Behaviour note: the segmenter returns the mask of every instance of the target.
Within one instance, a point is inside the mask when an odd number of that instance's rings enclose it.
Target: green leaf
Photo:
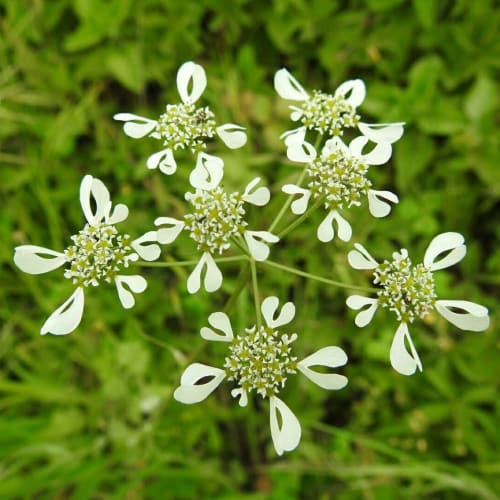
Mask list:
[[[395,149],[396,171],[396,184],[401,191],[407,191],[412,183],[429,165],[435,154],[435,149],[434,142],[427,136],[415,130],[409,130],[398,143]]]
[[[472,121],[479,121],[488,115],[494,112],[498,104],[498,91],[496,85],[488,75],[482,73],[477,75],[476,79],[466,97],[464,108],[465,113]]]

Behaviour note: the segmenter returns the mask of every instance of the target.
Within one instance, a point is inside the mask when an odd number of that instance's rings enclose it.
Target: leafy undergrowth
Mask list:
[[[32,2],[29,11],[20,1],[6,0],[0,6],[0,190],[4,204],[0,213],[0,256],[2,275],[0,294],[0,498],[126,498],[371,499],[426,498],[497,498],[500,490],[499,389],[500,372],[497,315],[500,282],[500,135],[499,124],[500,14],[493,1],[364,0],[353,1],[301,0],[197,2],[65,0]],[[171,398],[183,368],[190,361],[208,362],[218,356],[197,333],[210,313],[224,307],[238,283],[240,270],[236,262],[224,266],[225,282],[220,294],[191,296],[185,290],[186,269],[146,269],[149,286],[133,310],[123,312],[112,288],[97,288],[87,294],[83,323],[68,337],[38,336],[41,323],[71,292],[72,287],[57,271],[40,277],[23,274],[11,263],[14,246],[30,243],[62,250],[82,224],[77,188],[84,173],[104,179],[114,199],[132,208],[125,230],[135,235],[151,228],[154,216],[174,213],[192,165],[190,156],[181,157],[175,179],[143,167],[155,143],[128,139],[111,117],[120,110],[155,117],[167,102],[177,102],[175,71],[187,59],[204,64],[210,81],[205,100],[221,119],[249,127],[249,143],[244,149],[225,153],[225,183],[237,188],[257,174],[266,179],[274,194],[271,211],[285,202],[279,186],[294,172],[278,135],[288,128],[288,110],[272,89],[272,74],[286,65],[308,89],[332,90],[346,78],[364,78],[368,95],[361,112],[374,121],[406,121],[405,136],[396,144],[392,164],[374,169],[373,184],[397,191],[401,201],[388,218],[374,221],[363,207],[350,212],[355,238],[381,259],[403,246],[420,259],[430,239],[440,231],[461,231],[468,243],[467,259],[436,278],[439,297],[476,301],[490,308],[493,323],[486,333],[463,333],[434,314],[411,327],[425,370],[409,379],[394,372],[388,362],[388,351],[397,323],[381,310],[368,328],[357,329],[345,305],[345,293],[323,284],[299,280],[269,268],[259,268],[260,293],[294,300],[298,308],[293,327],[300,334],[299,356],[331,344],[343,346],[351,359],[345,371],[350,381],[346,390],[329,393],[293,376],[283,395],[302,423],[303,437],[298,450],[277,459],[270,441],[267,408],[260,400],[241,410],[223,389],[199,405],[183,406]],[[287,244],[273,249],[273,260],[339,280],[365,286],[366,277],[349,269],[345,256],[350,246],[337,241],[319,248],[307,223],[287,235]],[[249,289],[231,304],[231,318],[242,328],[253,319]],[[181,242],[163,251],[173,258],[193,258]]]

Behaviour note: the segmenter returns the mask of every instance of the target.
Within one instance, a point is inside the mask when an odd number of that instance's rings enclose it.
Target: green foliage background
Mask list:
[[[0,154],[1,174],[0,255],[2,274],[0,293],[0,498],[118,498],[379,499],[420,498],[499,498],[500,484],[498,296],[500,283],[500,132],[499,128],[500,12],[497,1],[311,0],[137,0],[0,0]],[[185,289],[186,270],[144,270],[150,285],[133,310],[123,312],[112,288],[101,287],[87,294],[84,320],[76,332],[64,338],[37,335],[42,322],[71,292],[72,286],[58,272],[29,277],[12,266],[13,247],[30,243],[62,250],[83,224],[77,195],[81,178],[86,172],[105,180],[114,199],[132,208],[125,230],[135,236],[149,229],[156,215],[174,215],[193,160],[186,155],[173,179],[144,168],[145,159],[158,147],[154,141],[132,141],[111,117],[120,110],[155,117],[167,102],[177,102],[175,71],[187,59],[203,64],[210,80],[203,98],[221,119],[249,127],[249,144],[240,151],[224,152],[226,184],[237,189],[256,174],[265,177],[275,194],[272,206],[257,222],[262,229],[285,199],[279,188],[292,171],[278,134],[290,128],[287,106],[273,92],[272,75],[284,65],[309,89],[332,90],[345,79],[360,77],[367,83],[367,98],[359,111],[368,121],[408,123],[390,165],[373,170],[372,181],[382,189],[394,188],[402,200],[387,219],[373,221],[364,208],[350,212],[355,236],[379,259],[404,246],[418,262],[431,238],[440,231],[460,231],[468,241],[468,256],[456,267],[437,274],[439,297],[477,301],[491,308],[492,327],[483,334],[461,332],[437,316],[412,326],[412,334],[424,364],[424,372],[409,378],[394,373],[387,360],[396,320],[380,310],[371,326],[358,330],[344,304],[346,292],[259,267],[260,292],[295,301],[298,313],[292,327],[301,334],[296,344],[300,357],[328,344],[341,345],[349,354],[349,387],[331,394],[295,376],[282,395],[302,423],[303,437],[298,450],[278,459],[271,445],[266,404],[241,410],[223,387],[201,404],[186,407],[171,399],[183,367],[192,360],[215,363],[223,357],[197,335],[209,313],[224,307],[238,281],[238,266],[230,263],[222,269],[228,277],[220,294],[189,296]],[[294,230],[272,254],[274,260],[351,283],[366,284],[366,276],[349,269],[345,256],[350,244],[317,244],[308,223]],[[254,322],[249,289],[231,307],[234,324],[242,328]],[[181,243],[163,251],[167,258],[193,258],[193,251]]]

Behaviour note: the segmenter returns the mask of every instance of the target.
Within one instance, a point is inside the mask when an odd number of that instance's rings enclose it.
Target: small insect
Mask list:
[[[207,119],[207,114],[205,110],[204,109],[200,109],[195,116],[195,120],[197,124],[200,124],[206,121]]]

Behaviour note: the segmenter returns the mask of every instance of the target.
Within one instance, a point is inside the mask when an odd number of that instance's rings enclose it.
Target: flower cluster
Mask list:
[[[367,326],[379,306],[387,308],[395,313],[400,324],[393,339],[390,351],[390,360],[394,369],[405,375],[411,375],[418,369],[423,370],[422,364],[415,348],[408,329],[408,323],[412,323],[416,317],[424,318],[433,308],[452,324],[463,330],[472,331],[482,331],[487,329],[489,325],[488,310],[484,307],[469,301],[457,300],[436,300],[433,272],[453,265],[463,259],[466,253],[463,235],[453,232],[438,234],[430,243],[425,253],[423,263],[412,266],[406,248],[394,253],[392,261],[387,260],[379,264],[362,245],[356,243],[355,248],[348,255],[349,263],[354,269],[374,270],[373,284],[380,286],[375,299],[357,295],[348,296],[347,304],[351,309],[360,310],[355,319],[355,324],[360,327]],[[406,348],[405,341],[409,344],[410,352]],[[463,311],[458,313],[453,310]]]
[[[155,224],[159,227],[158,234],[158,241],[163,244],[171,244],[184,229],[196,243],[198,250],[202,252],[201,258],[188,278],[187,283],[187,288],[190,293],[195,293],[201,288],[201,275],[205,267],[204,287],[206,291],[213,292],[219,289],[222,284],[222,274],[214,259],[214,255],[219,255],[228,250],[233,242],[237,244],[246,246],[251,257],[257,261],[267,260],[270,250],[267,244],[279,242],[279,237],[267,231],[253,231],[246,229],[248,224],[243,218],[245,214],[244,203],[248,203],[258,206],[263,206],[267,204],[270,198],[269,188],[263,187],[255,188],[261,179],[256,177],[247,186],[243,194],[236,192],[228,194],[219,186],[206,190],[197,189],[194,193],[186,193],[185,198],[193,208],[192,213],[184,214],[184,221],[170,217],[160,217],[155,220]]]
[[[240,406],[247,406],[249,393],[254,390],[264,398],[270,399],[270,426],[272,439],[276,452],[280,455],[297,447],[301,437],[301,428],[298,419],[284,402],[277,396],[285,384],[288,375],[293,374],[298,370],[317,385],[328,390],[339,390],[345,387],[348,381],[346,377],[339,374],[317,372],[309,367],[314,366],[323,366],[329,368],[336,368],[347,364],[347,357],[344,351],[336,346],[325,347],[298,362],[296,357],[291,355],[290,344],[297,339],[297,334],[279,334],[278,328],[290,323],[295,315],[295,305],[290,302],[285,303],[278,314],[279,301],[278,297],[270,296],[261,303],[261,311],[266,325],[254,325],[242,334],[235,335],[229,318],[224,312],[217,312],[210,315],[208,319],[210,327],[203,327],[199,334],[206,340],[229,343],[229,355],[225,358],[224,369],[198,363],[190,364],[182,374],[179,387],[174,392],[174,399],[186,404],[193,404],[203,401],[218,387],[225,378],[236,383],[237,387],[231,390],[232,397],[238,397]],[[279,413],[281,425],[278,420]]]
[[[147,161],[147,168],[152,169],[158,168],[161,172],[167,175],[173,175],[178,167],[173,154],[174,150],[189,148],[194,154],[198,154],[198,164],[204,158],[199,156],[205,147],[205,141],[218,135],[227,146],[233,149],[242,147],[246,142],[246,134],[243,127],[229,123],[217,126],[214,113],[207,107],[196,107],[195,104],[205,90],[207,83],[206,73],[202,66],[191,62],[186,62],[179,69],[177,75],[177,87],[182,103],[167,105],[163,114],[156,120],[151,119],[130,113],[116,113],[113,119],[124,122],[123,130],[130,137],[138,139],[148,136],[162,141],[165,148],[151,155]],[[198,184],[196,176],[191,179],[195,187],[204,187],[202,178]],[[219,161],[212,161],[213,168],[222,168],[223,164]],[[222,171],[215,174],[222,177]]]
[[[114,225],[128,218],[128,208],[122,204],[116,205],[113,211],[108,190],[100,180],[86,174],[81,183],[80,190],[80,203],[87,222],[83,230],[70,238],[74,243],[63,252],[58,252],[42,247],[31,245],[18,246],[15,250],[14,261],[19,268],[28,274],[42,274],[67,264],[64,277],[72,281],[76,288],[72,295],[46,320],[41,329],[40,334],[65,335],[75,330],[81,322],[84,305],[84,288],[90,285],[97,286],[102,282],[115,283],[120,301],[123,307],[130,308],[135,304],[133,293],[141,293],[146,289],[147,283],[141,275],[122,275],[121,270],[140,258],[150,261],[158,259],[161,250],[156,243],[156,231],[151,231],[134,240],[127,235],[119,235]],[[95,205],[95,211],[92,207],[92,199]]]
[[[301,171],[295,183],[284,184],[280,190],[289,196],[267,230],[252,230],[247,221],[247,206],[263,207],[269,204],[271,193],[258,176],[250,181],[242,192],[224,189],[224,160],[204,151],[207,141],[218,135],[229,148],[241,148],[246,142],[245,129],[233,124],[217,125],[215,115],[209,107],[196,105],[207,84],[205,71],[200,65],[187,61],[177,72],[177,89],[182,102],[166,105],[164,113],[156,120],[128,113],[118,113],[113,118],[123,122],[124,133],[133,138],[151,137],[162,142],[163,149],[147,158],[147,167],[171,176],[178,168],[173,151],[190,150],[195,156],[194,167],[190,172],[188,189],[184,192],[185,210],[179,210],[179,218],[164,216],[155,218],[153,229],[135,239],[118,231],[115,225],[127,219],[129,209],[123,204],[112,205],[109,192],[102,181],[89,175],[84,176],[80,186],[80,204],[86,221],[84,227],[70,238],[72,243],[62,252],[32,245],[22,245],[15,249],[14,262],[21,270],[31,274],[42,274],[65,265],[64,276],[75,288],[72,294],[42,325],[41,334],[65,335],[75,330],[82,319],[85,289],[103,284],[115,284],[122,307],[131,308],[135,303],[134,293],[142,293],[148,284],[141,275],[123,273],[126,268],[159,259],[162,245],[172,244],[182,233],[191,241],[196,260],[153,264],[194,266],[187,279],[187,291],[193,295],[203,289],[213,293],[221,288],[223,279],[219,264],[230,259],[248,264],[248,270],[241,277],[251,276],[257,319],[249,327],[235,334],[228,316],[220,311],[208,316],[209,326],[200,329],[202,339],[227,343],[227,353],[220,368],[198,363],[187,365],[173,396],[180,403],[192,404],[202,401],[226,379],[234,385],[231,394],[244,407],[255,394],[269,401],[270,431],[275,450],[280,455],[297,447],[301,437],[301,427],[297,418],[279,396],[291,377],[299,372],[324,389],[339,390],[347,385],[347,377],[329,371],[316,371],[310,367],[337,368],[347,364],[347,354],[338,346],[326,346],[299,361],[291,346],[299,339],[297,334],[282,330],[295,316],[295,305],[288,301],[279,309],[279,298],[270,295],[260,303],[256,263],[263,262],[299,275],[348,288],[352,286],[309,274],[268,260],[272,246],[281,241],[274,229],[285,215],[300,216],[289,222],[288,228],[298,224],[316,209],[327,212],[315,233],[321,242],[331,242],[336,234],[342,241],[350,241],[353,232],[346,212],[366,202],[373,217],[386,217],[399,200],[397,195],[387,190],[375,190],[369,177],[370,167],[386,164],[391,159],[393,144],[403,136],[403,123],[368,124],[361,121],[358,110],[365,97],[365,86],[361,80],[350,80],[341,84],[332,95],[317,90],[309,94],[286,69],[278,70],[273,81],[280,96],[295,103],[291,107],[291,119],[301,125],[283,134],[288,159],[298,164]],[[459,262],[467,253],[463,236],[455,232],[445,232],[435,237],[427,248],[422,263],[413,264],[406,248],[392,254],[392,258],[378,262],[357,242],[347,256],[352,268],[373,271],[374,298],[351,294],[347,299],[347,306],[356,311],[355,324],[362,328],[370,322],[379,306],[393,312],[399,322],[390,349],[390,363],[399,374],[410,375],[423,368],[407,326],[435,311],[462,330],[481,331],[489,327],[488,310],[483,306],[463,300],[442,300],[437,298],[433,273]],[[318,135],[315,147],[305,139],[312,132]],[[356,136],[347,142],[344,132],[347,128]],[[286,214],[289,206],[293,215]]]

